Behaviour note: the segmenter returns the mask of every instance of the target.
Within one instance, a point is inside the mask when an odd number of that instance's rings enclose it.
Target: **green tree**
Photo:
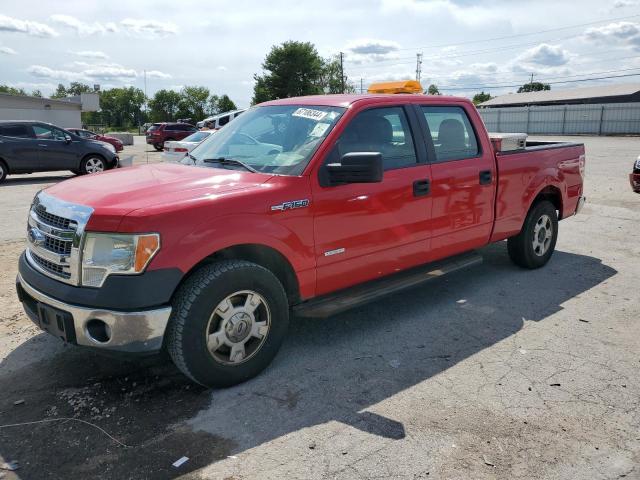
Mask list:
[[[11,86],[5,85],[0,85],[0,93],[3,93],[13,95],[26,96],[27,94],[25,90],[21,88],[9,87]]]
[[[238,110],[236,104],[232,101],[228,95],[224,94],[218,98],[217,103],[217,107],[218,113],[221,113],[234,110]]]
[[[494,97],[489,94],[482,91],[482,92],[477,94],[473,97],[472,101],[474,105],[478,105],[489,100]]]
[[[181,99],[181,95],[176,91],[163,89],[157,91],[154,96],[149,102],[150,114],[150,119],[152,122],[175,121]]]
[[[180,100],[178,106],[178,110],[177,114],[178,118],[189,118],[195,121],[197,121],[204,119],[208,110],[209,88],[198,86],[184,86],[180,93]]]
[[[441,95],[437,86],[438,85],[432,84],[430,84],[427,90],[427,94],[430,95]]]
[[[42,92],[38,89],[32,91],[31,96],[35,97],[39,97],[41,98],[43,97]]]
[[[541,82],[531,82],[522,86],[518,89],[517,93],[532,92],[539,91],[550,90],[551,88],[549,84],[545,84]]]
[[[308,42],[287,41],[280,45],[273,46],[262,64],[263,75],[254,75],[255,81],[253,103],[258,103],[273,99],[324,93],[322,82],[325,64],[312,43]]]
[[[67,96],[67,91],[64,85],[60,83],[59,83],[55,91],[51,96],[51,98],[57,99],[58,98],[63,98]]]
[[[344,84],[340,74],[343,73],[340,63],[340,59],[338,55],[325,59],[321,81],[324,92],[329,94],[346,93],[355,93],[356,91],[355,87],[349,82],[348,77],[344,74]],[[344,86],[344,93],[343,90],[343,84]]]
[[[127,128],[143,123],[145,117],[142,108],[145,102],[146,98],[143,91],[134,87],[123,87],[121,88],[115,88],[103,91],[100,95],[100,105],[102,112],[101,118],[103,123],[112,126]]]

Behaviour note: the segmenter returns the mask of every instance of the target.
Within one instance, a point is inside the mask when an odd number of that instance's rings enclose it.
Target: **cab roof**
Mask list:
[[[418,103],[471,102],[467,99],[462,97],[435,95],[409,94],[331,94],[327,95],[320,95],[293,97],[268,101],[260,104],[261,106],[284,105],[313,105],[320,106],[347,107],[355,103],[361,102],[372,103],[388,103],[395,100],[404,103]]]

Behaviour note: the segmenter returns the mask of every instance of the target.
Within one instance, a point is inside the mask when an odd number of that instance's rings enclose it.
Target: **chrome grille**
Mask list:
[[[29,214],[27,234],[28,245],[26,257],[33,267],[46,275],[66,283],[79,285],[79,261],[82,236],[87,222],[93,210],[88,207],[72,204],[58,199],[44,192],[40,192],[36,195]]]
[[[35,262],[48,272],[66,279],[70,278],[70,272],[65,271],[64,267],[53,262],[40,257],[36,253],[31,252],[30,256]]]
[[[39,204],[34,207],[34,210],[39,219],[51,226],[56,228],[63,229],[68,229],[71,221],[70,219],[64,218],[50,213],[46,211],[46,207],[41,204]]]

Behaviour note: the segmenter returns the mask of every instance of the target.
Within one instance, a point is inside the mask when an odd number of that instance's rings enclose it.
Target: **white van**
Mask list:
[[[226,112],[209,117],[201,121],[196,124],[197,128],[205,128],[217,130],[225,125],[230,121],[245,111],[247,109],[240,109]]]

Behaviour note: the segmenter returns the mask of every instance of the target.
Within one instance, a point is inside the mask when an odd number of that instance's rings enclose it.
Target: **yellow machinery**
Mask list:
[[[368,93],[383,94],[400,94],[404,93],[415,94],[419,94],[423,93],[423,89],[419,81],[413,80],[409,80],[405,81],[380,82],[371,84],[368,89]]]

